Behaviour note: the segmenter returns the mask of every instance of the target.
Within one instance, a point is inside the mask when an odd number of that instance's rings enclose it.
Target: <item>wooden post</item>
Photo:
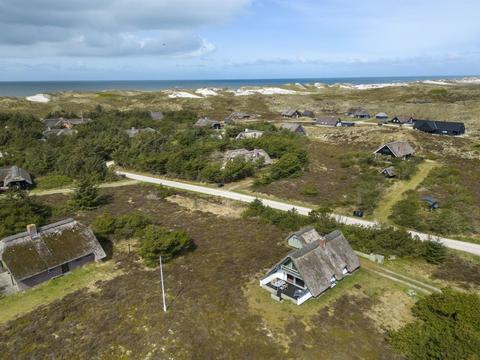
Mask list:
[[[166,300],[164,286],[163,271],[161,255],[159,257],[160,269],[160,273],[162,290],[163,308],[164,312],[168,311],[167,310],[166,304]]]

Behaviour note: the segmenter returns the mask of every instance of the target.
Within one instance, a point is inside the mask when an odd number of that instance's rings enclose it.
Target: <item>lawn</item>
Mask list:
[[[402,199],[403,194],[407,191],[416,189],[425,179],[433,168],[434,168],[440,165],[433,161],[426,161],[418,165],[418,169],[415,175],[410,179],[397,182],[393,187],[391,187],[380,201],[373,214],[373,218],[381,223],[387,224],[391,222],[389,218],[393,206]]]
[[[278,331],[285,334],[291,341],[287,344],[278,342],[265,322],[261,313],[252,306],[252,299],[265,295],[259,287],[251,287],[268,268],[289,251],[283,240],[286,234],[275,227],[250,219],[217,216],[204,212],[188,210],[172,202],[150,196],[157,188],[150,186],[135,185],[103,190],[112,201],[102,209],[76,214],[77,218],[88,224],[96,216],[105,211],[118,215],[139,211],[150,216],[157,222],[170,229],[183,229],[192,236],[197,246],[195,250],[167,264],[164,269],[168,309],[166,314],[161,309],[161,292],[158,272],[146,269],[134,254],[127,256],[116,244],[113,248],[113,259],[121,274],[96,284],[96,291],[89,291],[88,287],[68,294],[62,299],[44,305],[1,326],[0,352],[7,358],[22,358],[34,356],[40,358],[123,358],[127,359],[154,358],[212,358],[240,358],[263,359],[292,357],[315,358],[320,352],[327,358],[349,352],[353,347],[358,348],[358,358],[392,359],[393,355],[385,340],[385,329],[395,326],[378,320],[388,318],[386,308],[390,298],[403,299],[399,305],[399,314],[388,317],[402,323],[409,318],[409,302],[400,286],[360,271],[320,299],[309,301],[305,308],[265,302],[262,306],[271,306],[270,315],[274,317],[278,306],[287,306],[291,316]],[[66,196],[58,194],[41,198],[53,205],[66,201]],[[76,282],[74,275],[60,279]],[[329,329],[334,336],[325,336]],[[248,288],[255,292],[251,298]]]
[[[95,282],[100,281],[104,281],[112,278],[122,273],[115,268],[113,261],[109,261],[99,264],[93,264],[77,269],[66,275],[52,280],[28,291],[21,292],[16,294],[0,298],[0,325],[4,323],[27,313],[42,305],[47,305],[62,298],[67,295],[86,287],[92,290],[96,288]]]

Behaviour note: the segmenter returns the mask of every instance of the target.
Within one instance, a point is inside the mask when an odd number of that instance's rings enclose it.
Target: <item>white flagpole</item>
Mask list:
[[[160,273],[162,289],[163,308],[164,312],[168,311],[167,310],[166,304],[166,300],[164,286],[163,272],[162,263],[161,255],[159,256],[160,268]]]

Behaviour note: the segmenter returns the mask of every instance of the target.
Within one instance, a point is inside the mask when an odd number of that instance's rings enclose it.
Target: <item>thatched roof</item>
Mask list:
[[[338,118],[332,117],[326,117],[324,118],[319,118],[315,119],[315,123],[318,125],[325,126],[329,126],[336,127],[340,120]]]
[[[128,137],[132,138],[139,134],[140,133],[148,132],[152,133],[156,132],[156,130],[148,127],[146,128],[138,129],[133,127],[130,129],[125,130],[125,132],[128,136]]]
[[[402,124],[409,124],[413,122],[413,117],[409,116],[396,116],[390,120],[393,122],[394,122]]]
[[[263,158],[263,165],[269,165],[273,163],[270,157],[267,152],[262,149],[246,150],[248,149],[236,149],[234,150],[230,150],[225,153],[224,160],[224,166],[229,162],[235,159],[240,157],[248,161],[257,161]]]
[[[292,108],[285,110],[281,115],[285,117],[291,117],[298,116],[302,116],[302,114],[299,110]]]
[[[47,129],[52,129],[66,127],[71,127],[87,123],[93,121],[89,118],[79,118],[65,119],[61,117],[59,118],[53,118],[45,119],[42,121],[44,125]]]
[[[45,130],[43,133],[44,137],[47,138],[53,136],[58,136],[73,135],[79,132],[77,131],[79,130],[67,128],[63,128],[61,129],[53,129]]]
[[[282,129],[284,129],[288,130],[292,132],[298,133],[305,133],[305,129],[304,128],[301,124],[293,123],[283,123],[281,126]]]
[[[251,115],[245,112],[233,112],[224,119],[224,122],[228,124],[230,124],[234,122],[236,120],[247,119],[252,117]]]
[[[413,155],[415,151],[409,143],[403,140],[398,140],[400,141],[394,141],[383,145],[378,148],[374,153],[381,153],[381,150],[385,148],[386,147],[390,150],[394,157],[396,157],[401,158],[406,156]]]
[[[90,254],[94,254],[95,260],[99,260],[107,256],[92,231],[87,227],[80,223],[72,219],[67,219],[62,221],[45,226],[31,232],[25,232],[5,238],[0,241],[0,258],[17,282],[33,276],[76,259],[83,257]]]
[[[196,123],[193,125],[196,127],[208,127],[213,128],[221,125],[219,121],[209,119],[209,118],[204,117],[199,119],[198,119]]]
[[[0,168],[0,182],[2,182],[4,186],[8,186],[10,183],[19,182],[23,181],[30,185],[33,185],[33,182],[29,173],[25,170],[16,166],[6,167]]]
[[[322,239],[320,235],[313,226],[308,226],[299,230],[288,235],[286,240],[288,241],[292,236],[296,236],[302,243],[302,245],[305,245],[316,241]]]
[[[331,286],[331,279],[341,280],[345,277],[344,268],[350,273],[356,270],[360,265],[358,258],[348,242],[338,229],[320,239],[307,244],[301,248],[290,253],[271,270],[290,260],[303,279],[310,293],[315,297],[321,294]]]
[[[245,131],[239,133],[236,137],[236,139],[237,139],[258,138],[262,136],[263,136],[264,132],[263,131],[255,130],[245,129]]]

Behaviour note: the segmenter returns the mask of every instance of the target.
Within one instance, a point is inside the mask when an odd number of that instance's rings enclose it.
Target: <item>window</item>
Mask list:
[[[302,288],[305,287],[305,284],[303,280],[298,278],[295,278],[295,284]]]
[[[287,274],[287,281],[291,283],[294,283],[294,279],[295,279],[293,275]]]

